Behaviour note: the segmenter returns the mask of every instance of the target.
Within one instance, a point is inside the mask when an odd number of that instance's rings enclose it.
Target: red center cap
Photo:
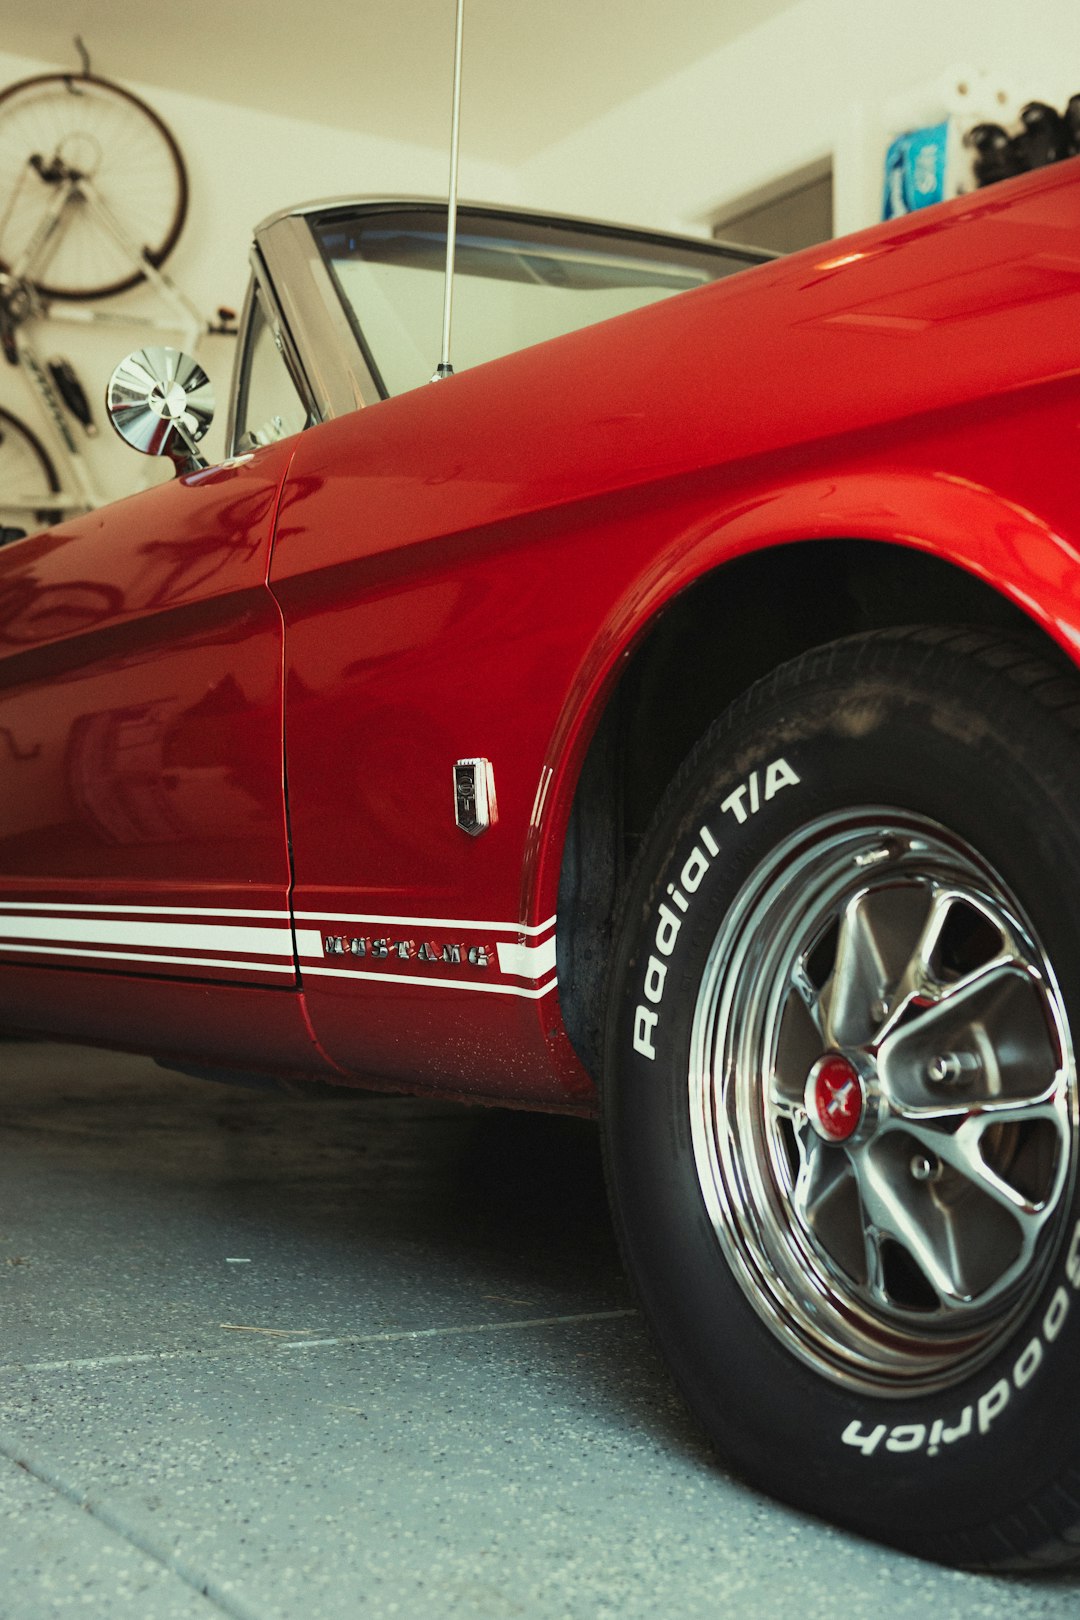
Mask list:
[[[805,1101],[809,1119],[818,1134],[830,1141],[839,1142],[849,1139],[858,1126],[863,1113],[864,1097],[861,1080],[853,1065],[838,1053],[828,1053],[821,1057],[811,1069],[806,1086]]]

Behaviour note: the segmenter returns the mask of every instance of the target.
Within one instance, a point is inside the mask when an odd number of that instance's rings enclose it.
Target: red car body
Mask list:
[[[834,634],[845,620],[800,583],[814,573],[826,599],[856,557],[870,623],[934,617],[938,558],[977,617],[1021,615],[1073,658],[1080,646],[1080,524],[1075,479],[1080,391],[1080,179],[1073,164],[796,256],[459,374],[56,527],[0,552],[0,1018],[19,1031],[78,1037],[220,1068],[464,1093],[529,1106],[590,1109],[594,1082],[567,1039],[560,1000],[570,988],[555,958],[565,841],[591,743],[630,671],[645,669],[659,625],[677,623],[674,656],[715,665],[715,638],[757,588],[752,649],[740,649],[720,684],[736,690],[795,648]],[[479,839],[453,820],[452,763],[469,755],[493,762],[498,819]]]
[[[1080,649],[1080,159],[824,246],[746,269],[747,253],[476,210],[459,244],[464,272],[492,290],[492,329],[544,285],[620,300],[646,260],[644,306],[421,386],[399,316],[443,246],[422,205],[316,205],[259,227],[226,461],[0,549],[0,1027],[132,1049],[200,1074],[423,1091],[533,1108],[593,1113],[601,1070],[609,1184],[625,1257],[680,1386],[711,1435],[765,1489],[928,1557],[1004,1569],[1072,1560],[1080,1541],[1080,1409],[1070,1393],[1080,1334],[1080,1093],[1075,1055],[1080,857],[1075,667]],[[404,390],[389,389],[344,290],[363,277]],[[708,284],[653,302],[687,274]]]

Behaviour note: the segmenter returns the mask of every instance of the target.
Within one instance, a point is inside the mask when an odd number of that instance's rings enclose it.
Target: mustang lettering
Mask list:
[[[349,955],[380,960],[394,958],[404,961],[415,959],[425,962],[460,965],[463,961],[474,967],[486,969],[490,965],[494,951],[491,946],[423,941],[418,948],[414,941],[405,939],[396,940],[349,935],[323,935],[323,951],[328,956]]]

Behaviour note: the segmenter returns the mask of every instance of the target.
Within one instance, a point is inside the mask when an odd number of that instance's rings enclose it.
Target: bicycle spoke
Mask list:
[[[81,176],[87,176],[126,238],[160,264],[174,244],[186,212],[187,186],[182,160],[170,133],[152,111],[122,88],[94,78],[47,75],[12,86],[0,95],[0,195],[11,199],[0,231],[0,258],[10,264],[26,253],[58,185],[74,186],[76,201]],[[81,208],[65,209],[61,230],[26,273],[48,297],[101,297],[143,280],[142,263]],[[37,169],[28,167],[37,156]]]

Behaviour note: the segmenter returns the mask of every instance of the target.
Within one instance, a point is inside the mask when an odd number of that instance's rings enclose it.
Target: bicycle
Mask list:
[[[0,502],[0,545],[7,538],[17,537],[8,530],[19,531],[23,526],[21,520],[30,517],[38,527],[46,527],[58,521],[63,514],[61,509],[50,502],[49,496],[61,496],[61,483],[54,464],[45,447],[29,427],[12,413],[0,406]]]
[[[173,334],[190,351],[205,332],[235,333],[233,312],[219,309],[217,326],[207,322],[160,268],[179,237],[189,202],[186,170],[177,142],[158,115],[130,91],[90,73],[86,52],[77,38],[84,71],[35,76],[0,91],[0,249],[0,345],[8,362],[22,367],[51,432],[53,455],[32,428],[9,411],[0,411],[0,531],[12,531],[100,505],[104,501],[85,459],[72,421],[88,436],[96,431],[85,392],[69,360],[42,360],[29,333],[43,320],[139,326]],[[110,298],[148,282],[171,313],[167,321],[81,309],[82,303]]]

